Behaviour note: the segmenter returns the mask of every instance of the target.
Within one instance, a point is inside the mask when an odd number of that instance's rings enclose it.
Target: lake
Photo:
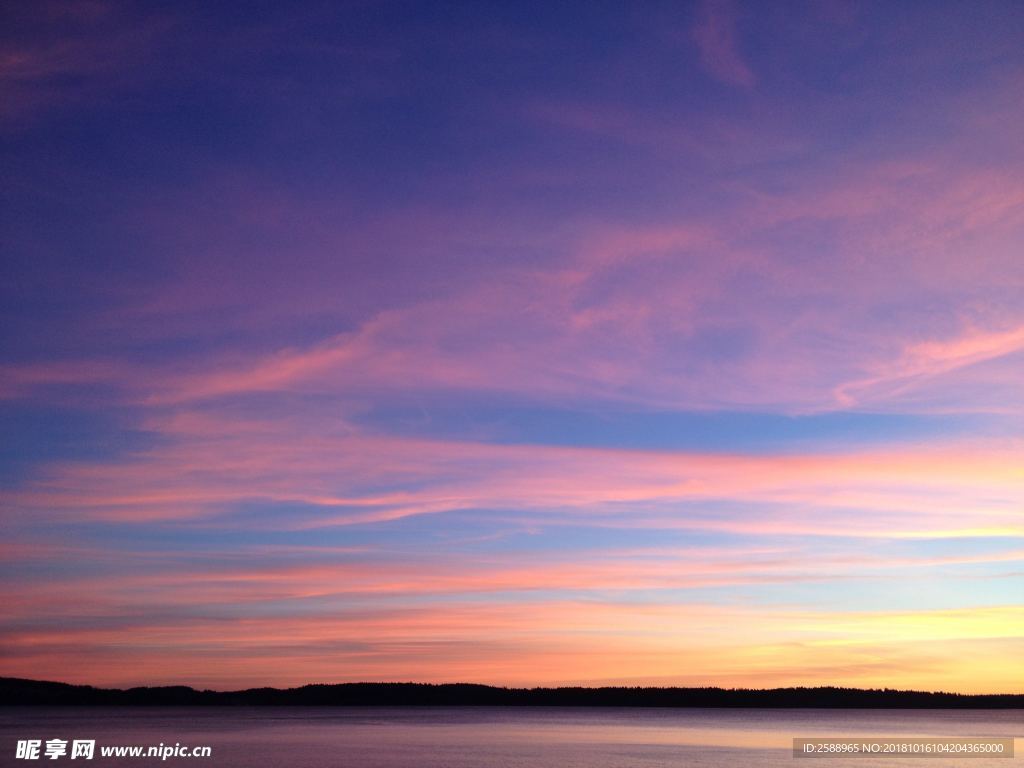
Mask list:
[[[951,766],[1010,768],[1021,759],[1024,743],[1017,741],[1017,759],[978,757],[941,758],[837,757],[794,759],[791,741],[797,737],[982,737],[1003,738],[1024,736],[1024,710],[605,709],[583,708],[314,708],[297,707],[181,708],[48,708],[0,709],[0,765],[190,765],[231,768],[321,768],[340,766],[367,768],[507,768],[527,766],[558,768],[776,766],[830,767],[845,766]],[[101,746],[172,746],[211,746],[211,757],[126,758],[100,757]],[[70,759],[69,753],[50,761],[42,751],[50,739],[96,741],[94,760]],[[16,742],[33,739],[42,741],[39,760],[16,759]]]

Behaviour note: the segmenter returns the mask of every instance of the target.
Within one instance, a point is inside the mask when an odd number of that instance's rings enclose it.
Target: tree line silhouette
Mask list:
[[[309,706],[494,706],[633,707],[864,708],[928,708],[945,709],[968,708],[1024,708],[1024,694],[965,695],[956,693],[831,687],[799,687],[770,689],[650,687],[592,687],[510,688],[474,684],[368,683],[314,684],[289,689],[261,688],[233,691],[197,690],[186,686],[140,687],[121,690],[15,678],[0,678],[0,705],[13,706],[38,705],[109,706],[226,706],[234,705]]]

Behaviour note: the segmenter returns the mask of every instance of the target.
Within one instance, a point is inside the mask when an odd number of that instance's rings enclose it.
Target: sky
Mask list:
[[[1018,2],[413,2],[165,3],[43,0],[4,4],[0,26],[0,436],[0,675],[114,686],[182,684],[219,689],[378,680],[538,685],[830,685],[1024,693],[1024,88],[1024,5]]]

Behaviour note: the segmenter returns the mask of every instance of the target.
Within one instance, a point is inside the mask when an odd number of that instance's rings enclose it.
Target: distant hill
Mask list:
[[[9,706],[229,706],[233,705],[314,706],[531,706],[616,707],[897,708],[991,708],[995,709],[1024,708],[1024,694],[980,695],[836,687],[759,689],[616,687],[505,688],[471,684],[372,683],[317,684],[287,689],[262,688],[225,692],[198,690],[183,686],[109,689],[15,678],[0,678],[0,705]]]

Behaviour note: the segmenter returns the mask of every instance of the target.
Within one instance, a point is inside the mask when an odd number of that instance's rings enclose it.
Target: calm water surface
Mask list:
[[[173,766],[316,768],[353,765],[362,768],[511,768],[515,766],[558,768],[775,766],[835,768],[881,766],[1011,768],[1024,762],[1024,710],[999,711],[616,709],[537,708],[172,708],[12,709],[0,709],[0,765]],[[792,738],[825,736],[884,737],[1018,737],[1013,759],[970,758],[835,758],[793,759]],[[98,748],[95,759],[15,760],[17,739],[95,739]],[[177,744],[212,747],[211,758],[100,758],[99,746]]]

